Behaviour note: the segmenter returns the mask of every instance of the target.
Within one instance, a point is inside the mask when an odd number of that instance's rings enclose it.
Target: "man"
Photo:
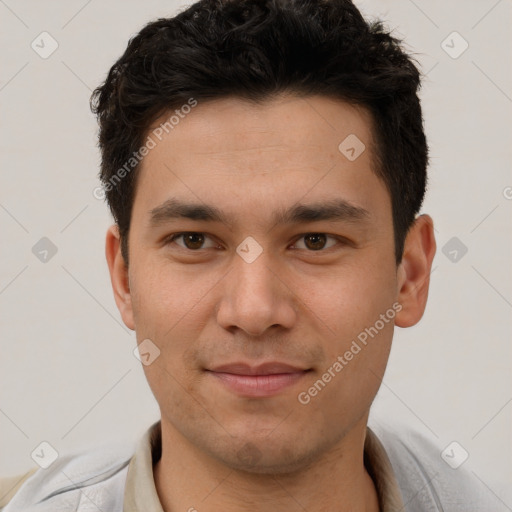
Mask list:
[[[59,459],[50,467],[11,481],[5,512],[74,510],[129,511],[292,511],[502,510],[469,475],[446,466],[435,447],[421,437],[368,428],[369,411],[385,372],[395,326],[414,326],[424,313],[435,246],[432,219],[418,214],[425,193],[427,150],[418,95],[419,70],[380,24],[369,25],[349,0],[246,0],[202,0],[172,18],[150,23],[135,37],[94,94],[92,104],[100,125],[101,181],[115,221],[106,236],[106,253],[115,299],[124,323],[136,332],[145,373],[161,411],[161,420],[150,428],[133,453],[128,450],[97,451]]]

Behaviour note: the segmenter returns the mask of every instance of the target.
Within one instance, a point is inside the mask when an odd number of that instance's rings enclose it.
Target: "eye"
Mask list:
[[[203,247],[204,241],[209,238],[208,236],[203,233],[197,232],[185,232],[181,233],[177,233],[172,235],[165,240],[165,244],[171,244],[177,240],[182,238],[183,244],[176,243],[182,248],[193,251],[197,251],[201,249],[209,248],[209,247]],[[215,242],[210,247],[210,248],[216,246]]]
[[[181,232],[169,236],[164,243],[167,245],[175,243],[180,247],[186,250],[197,252],[203,249],[214,248],[218,246],[209,236],[204,233],[198,232]],[[334,246],[338,243],[344,243],[335,237],[322,233],[308,233],[301,236],[294,245],[293,248],[297,249],[305,249],[310,252],[326,250]],[[297,247],[299,240],[304,240],[303,247]],[[211,241],[209,246],[204,245],[207,239]],[[326,244],[329,238],[333,241],[330,245]],[[181,244],[176,241],[181,239]]]
[[[304,239],[306,241],[305,248],[311,251],[320,251],[324,249],[329,248],[335,245],[335,244],[340,241],[335,238],[324,233],[308,233],[301,236],[298,240]],[[330,238],[336,242],[327,247],[326,246],[326,240]],[[295,245],[298,243],[296,241]]]

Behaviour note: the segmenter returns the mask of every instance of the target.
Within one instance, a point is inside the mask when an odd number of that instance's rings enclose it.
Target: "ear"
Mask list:
[[[121,248],[119,232],[117,225],[113,225],[107,230],[106,239],[105,252],[110,274],[115,301],[119,310],[124,323],[130,330],[135,330],[129,281],[128,270],[121,252]]]
[[[402,305],[402,309],[398,312],[395,318],[395,324],[400,327],[409,327],[415,325],[423,315],[426,305],[428,294],[432,262],[436,251],[436,245],[433,227],[433,221],[429,215],[421,215],[415,221],[408,232],[405,242],[402,260],[398,268],[398,302]]]

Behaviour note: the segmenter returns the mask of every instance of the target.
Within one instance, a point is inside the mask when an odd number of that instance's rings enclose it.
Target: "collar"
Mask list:
[[[143,512],[149,510],[153,512],[164,512],[157,493],[153,476],[153,465],[161,458],[161,422],[157,421],[149,428],[141,439],[129,464],[125,488],[123,512]],[[395,512],[403,509],[403,502],[400,490],[388,456],[382,444],[373,431],[367,427],[364,449],[364,464],[375,484],[381,512]]]

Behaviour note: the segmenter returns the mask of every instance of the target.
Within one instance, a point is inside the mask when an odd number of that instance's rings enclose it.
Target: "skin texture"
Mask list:
[[[144,158],[137,183],[129,237],[129,269],[122,258],[116,225],[107,232],[106,253],[116,302],[125,324],[136,331],[138,343],[149,338],[160,350],[159,358],[143,369],[160,408],[162,419],[162,458],[155,468],[155,484],[165,511],[186,510],[195,506],[199,511],[271,510],[378,510],[376,491],[362,461],[368,411],[380,385],[390,352],[394,326],[407,327],[420,321],[427,299],[430,269],[435,251],[432,220],[427,215],[419,216],[407,236],[402,264],[395,265],[391,200],[384,183],[373,173],[372,119],[365,110],[327,97],[280,95],[257,107],[235,97],[200,103]],[[205,369],[240,360],[252,364],[275,360],[310,370],[293,385],[268,398],[249,398],[235,394]],[[282,225],[272,222],[272,212],[300,203],[324,202],[340,198],[368,212],[363,219]],[[230,224],[175,218],[152,227],[149,213],[170,198],[216,206],[226,214]],[[353,340],[399,302],[401,309],[306,405],[297,400],[299,393],[308,390],[350,347]],[[352,162],[337,147],[349,134],[355,134],[367,148]],[[264,251],[249,264],[235,250],[250,235]],[[169,236],[186,230],[204,234],[204,245],[195,241],[187,246],[183,237],[170,242]],[[330,236],[316,241],[303,236],[309,233],[323,233]]]

